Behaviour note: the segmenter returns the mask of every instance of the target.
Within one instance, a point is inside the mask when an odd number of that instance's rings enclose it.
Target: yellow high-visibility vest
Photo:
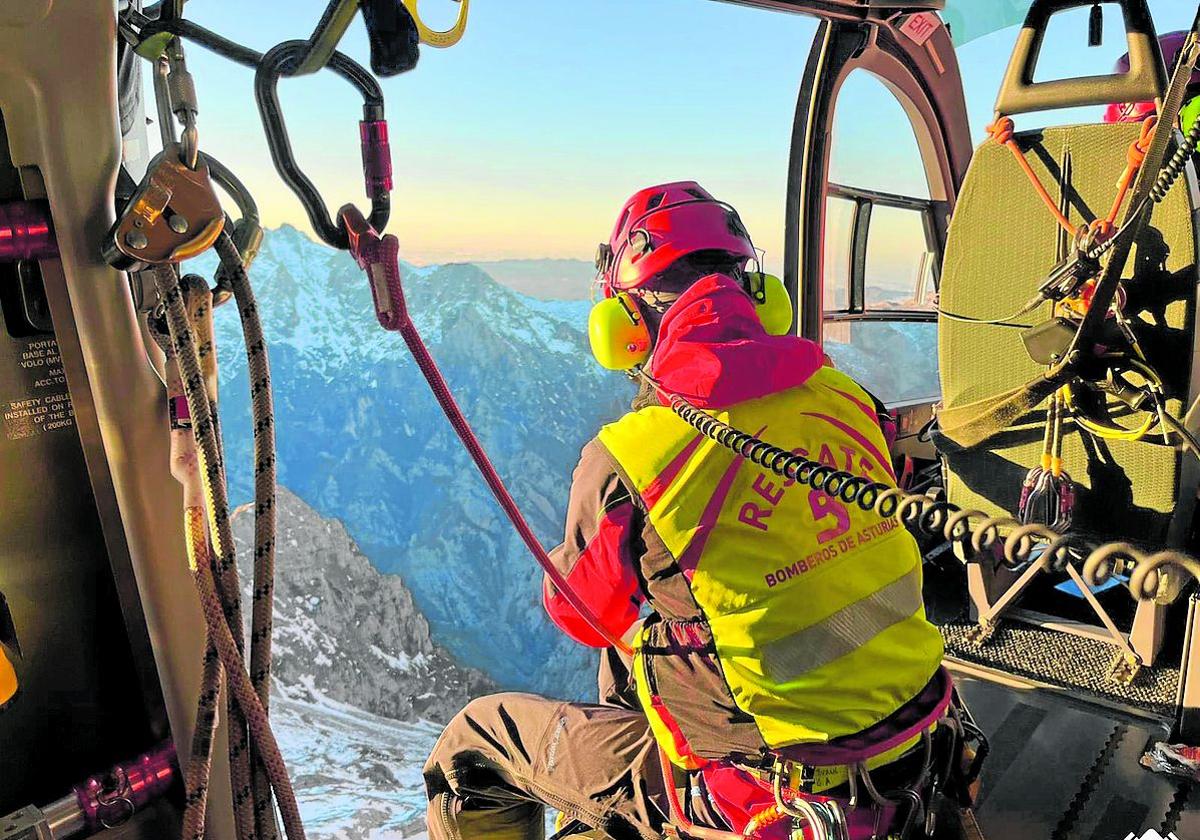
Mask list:
[[[642,497],[651,523],[686,577],[713,645],[720,673],[739,712],[752,718],[765,748],[826,741],[861,731],[885,719],[922,690],[943,659],[942,636],[924,617],[921,557],[915,541],[899,521],[785,480],[700,435],[666,407],[653,406],[629,414],[601,431],[599,438]],[[870,397],[848,377],[827,366],[802,386],[712,412],[722,421],[826,465],[888,483],[894,483],[887,449]],[[689,754],[695,728],[711,722],[689,719],[690,702],[673,708],[661,698],[687,689],[682,684],[663,691],[663,681],[688,681],[687,670],[672,666],[669,653],[639,648],[634,669],[640,695],[657,738],[674,760],[684,767],[726,756]]]

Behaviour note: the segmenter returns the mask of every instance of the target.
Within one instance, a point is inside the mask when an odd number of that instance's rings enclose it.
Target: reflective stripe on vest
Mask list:
[[[921,596],[920,555],[914,540],[895,518],[887,519],[776,476],[700,435],[666,408],[656,406],[631,413],[602,430],[599,437],[641,495],[654,528],[679,565],[712,632],[722,675],[738,708],[752,717],[767,747],[824,741],[864,730],[889,715],[923,689],[943,657],[940,633],[925,620]],[[714,412],[720,419],[827,465],[885,482],[893,481],[885,444],[869,397],[849,377],[825,367],[803,386]],[[688,690],[686,673],[647,655],[644,664],[662,690],[642,695],[675,696]],[[688,720],[686,709],[671,709],[673,720],[685,739],[705,722]],[[663,680],[678,681],[670,691]]]
[[[770,677],[778,683],[790,682],[817,668],[828,664],[855,651],[892,626],[909,618],[923,608],[921,570],[916,567],[899,579],[872,594],[849,605],[824,620],[764,646],[761,652],[763,662]]]

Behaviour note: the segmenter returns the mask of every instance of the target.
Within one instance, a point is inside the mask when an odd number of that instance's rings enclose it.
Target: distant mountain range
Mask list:
[[[542,300],[588,300],[596,272],[593,264],[582,260],[564,259],[523,259],[519,260],[487,261],[472,263],[502,285],[522,294]]]
[[[546,620],[540,602],[540,573],[461,448],[399,337],[377,327],[367,282],[347,254],[316,244],[292,227],[269,231],[252,273],[270,347],[276,401],[280,481],[323,517],[336,517],[372,564],[382,572],[398,574],[429,623],[431,638],[467,667],[481,670],[500,686],[566,697],[589,697],[594,690],[595,655],[567,639]],[[405,266],[405,292],[416,322],[466,414],[545,546],[560,543],[570,476],[582,446],[602,424],[626,411],[633,389],[626,379],[598,368],[586,347],[587,299],[539,300],[511,289],[586,288],[592,269],[580,260],[488,262],[508,286],[477,265]],[[841,367],[889,399],[926,395],[929,380],[937,381],[930,325],[871,324],[854,330],[828,348]],[[232,304],[217,312],[222,377],[221,410],[234,498],[248,502],[252,485],[248,390],[238,317]],[[213,256],[207,255],[192,268],[211,275]],[[882,365],[881,359],[905,358],[904,365]]]
[[[432,638],[466,666],[482,670],[501,686],[568,697],[594,694],[595,655],[567,639],[546,620],[540,602],[540,572],[501,513],[449,427],[399,337],[377,327],[365,277],[346,254],[318,245],[290,226],[270,231],[252,273],[270,347],[277,416],[280,481],[323,516],[339,518],[366,556],[380,571],[399,574],[430,625]],[[633,392],[630,383],[597,367],[585,347],[586,301],[541,301],[511,291],[474,265],[405,267],[405,291],[416,321],[463,409],[546,547],[561,542],[569,478],[581,448],[602,423],[623,413]],[[221,411],[233,494],[238,502],[249,501],[252,485],[248,390],[238,317],[232,304],[217,313],[222,376]],[[211,275],[212,257],[207,255],[190,268]]]

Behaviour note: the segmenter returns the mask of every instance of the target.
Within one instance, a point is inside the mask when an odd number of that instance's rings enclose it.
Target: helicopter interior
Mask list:
[[[1030,113],[1150,100],[1179,113],[1183,91],[1177,68],[1162,55],[1148,0],[1032,0],[998,95],[994,132],[976,149],[945,0],[727,0],[818,21],[792,118],[780,274],[796,306],[794,332],[825,344],[865,345],[880,324],[936,333],[936,392],[884,395],[895,429],[896,492],[813,462],[789,466],[834,495],[900,516],[926,552],[926,610],[941,628],[960,693],[992,743],[975,810],[982,837],[1107,837],[1152,826],[1183,839],[1200,828],[1189,782],[1147,772],[1139,761],[1157,740],[1200,744],[1200,651],[1195,520],[1200,481],[1197,344],[1197,128],[1149,134],[1143,122],[1020,128]],[[226,294],[246,313],[240,282],[257,247],[253,198],[213,160],[204,169],[240,205],[240,223],[174,179],[175,199],[137,217],[157,196],[140,72],[156,72],[168,119],[188,93],[179,43],[257,68],[259,107],[276,120],[272,156],[283,180],[302,197],[305,187],[269,86],[307,61],[334,69],[364,96],[364,164],[371,211],[329,214],[310,182],[308,207],[324,211],[330,245],[350,251],[369,276],[380,326],[400,331],[465,443],[473,438],[405,315],[395,238],[384,236],[391,171],[380,86],[364,68],[331,58],[348,4],[333,3],[311,39],[264,55],[226,40],[162,5],[34,0],[0,11],[0,397],[5,507],[0,522],[0,649],[13,666],[13,697],[0,696],[0,816],[2,840],[83,836],[154,838],[178,834],[190,815],[179,775],[206,724],[213,738],[200,831],[216,840],[236,837],[236,811],[269,789],[286,811],[278,780],[239,776],[236,754],[267,741],[266,690],[248,675],[236,705],[203,717],[219,647],[212,639],[239,595],[193,577],[197,544],[182,511],[220,508],[204,469],[225,457],[200,439],[203,416],[176,414],[181,401],[208,404],[195,380],[216,378],[200,350],[191,376],[188,317],[203,346],[205,309],[159,270],[218,243]],[[919,196],[834,179],[839,96],[859,70],[883,84],[910,123],[927,192]],[[1122,24],[1131,72],[1044,82],[1036,67],[1055,15],[1100,7]],[[869,278],[873,228],[890,214],[905,221],[922,254],[903,294],[881,301]],[[419,23],[407,50],[372,41],[375,73],[407,70],[417,44],[452,46],[467,21],[465,0],[459,26],[441,34]],[[507,491],[484,455],[471,454],[504,508]],[[202,470],[173,476],[184,446],[195,446]],[[187,107],[166,146],[189,150]],[[71,44],[74,73],[48,44]],[[524,543],[545,554],[529,529]]]

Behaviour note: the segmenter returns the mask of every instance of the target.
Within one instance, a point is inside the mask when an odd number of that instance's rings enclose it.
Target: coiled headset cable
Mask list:
[[[1056,531],[1044,525],[1023,523],[1009,516],[991,516],[980,510],[965,509],[928,493],[909,493],[891,484],[874,481],[831,467],[762,440],[723,421],[666,389],[643,368],[631,370],[630,377],[646,382],[678,417],[709,439],[770,472],[887,519],[896,516],[909,527],[953,543],[970,544],[973,551],[965,562],[974,562],[1002,542],[1004,564],[1016,569],[1036,561],[1057,572],[1083,557],[1083,578],[1094,587],[1116,576],[1129,575],[1128,585],[1134,599],[1164,604],[1173,602],[1182,592],[1187,575],[1200,580],[1200,560],[1184,552],[1169,549],[1150,553],[1124,541],[1096,545],[1083,539],[1081,535]],[[1185,574],[1169,575],[1170,568]],[[1000,529],[1009,529],[1006,537]]]

